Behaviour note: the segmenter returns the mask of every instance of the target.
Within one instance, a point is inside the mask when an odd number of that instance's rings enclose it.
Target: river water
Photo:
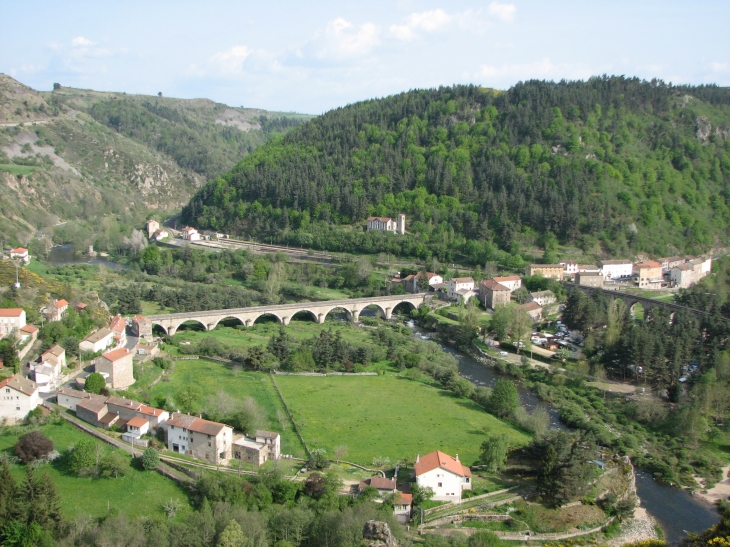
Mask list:
[[[80,264],[103,265],[113,270],[120,270],[125,269],[125,266],[100,257],[91,258],[87,256],[74,255],[72,244],[65,244],[52,247],[49,252],[46,262],[52,266],[61,266],[71,264]]]
[[[687,532],[697,533],[706,529],[718,522],[719,516],[715,508],[700,498],[691,495],[687,492],[670,486],[655,480],[650,473],[637,469],[636,474],[636,485],[641,507],[645,508],[649,514],[655,518],[665,532],[665,538],[668,543],[676,545],[685,537]],[[482,364],[470,356],[462,353],[446,345],[441,345],[442,349],[457,358],[459,373],[476,385],[492,387],[501,376],[495,367]],[[549,413],[552,429],[569,429],[560,421],[557,409],[541,400],[517,380],[517,386],[522,406],[530,412],[539,407],[543,408]],[[422,337],[428,337],[429,333],[407,320],[406,324]]]

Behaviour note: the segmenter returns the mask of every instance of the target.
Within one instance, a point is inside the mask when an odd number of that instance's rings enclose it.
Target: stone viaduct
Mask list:
[[[288,325],[294,315],[304,312],[308,314],[320,324],[324,323],[327,315],[334,310],[344,310],[352,322],[358,322],[361,311],[370,306],[374,306],[384,318],[390,319],[395,307],[401,304],[405,304],[411,309],[416,308],[425,301],[427,293],[400,295],[329,301],[321,301],[231,309],[214,310],[154,315],[149,316],[152,324],[162,327],[171,337],[183,322],[194,321],[199,323],[207,330],[213,330],[223,319],[235,319],[245,326],[251,326],[259,318],[263,316],[272,316],[283,325]]]
[[[596,292],[601,292],[609,299],[614,300],[619,299],[623,301],[633,315],[636,304],[640,304],[644,310],[644,318],[649,310],[656,307],[662,307],[669,311],[672,315],[678,311],[684,310],[699,316],[706,316],[711,315],[704,311],[670,302],[666,302],[631,294],[615,289],[612,290],[603,288],[582,286],[577,286],[571,283],[565,283],[569,291],[578,289],[590,295]]]

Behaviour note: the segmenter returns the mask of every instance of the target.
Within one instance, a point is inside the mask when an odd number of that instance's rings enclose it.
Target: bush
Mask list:
[[[94,372],[87,377],[85,383],[85,390],[89,393],[96,394],[100,394],[102,390],[106,388],[106,382],[104,378],[101,374]]]
[[[145,470],[152,470],[156,469],[160,462],[159,454],[157,450],[153,448],[149,448],[144,451],[141,458],[142,465]]]
[[[45,457],[54,450],[53,442],[49,439],[40,431],[33,431],[23,435],[19,439],[14,448],[16,454],[21,461],[26,464],[38,459]]]

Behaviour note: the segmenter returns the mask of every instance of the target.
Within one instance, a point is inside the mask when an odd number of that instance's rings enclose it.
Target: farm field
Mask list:
[[[53,462],[39,466],[39,472],[47,471],[53,480],[60,496],[63,515],[67,518],[74,518],[86,515],[95,519],[108,513],[108,509],[117,510],[126,514],[132,519],[145,515],[152,517],[164,518],[163,504],[171,498],[176,499],[181,503],[177,518],[183,518],[191,509],[188,503],[186,492],[172,480],[166,478],[154,471],[143,471],[130,467],[125,476],[114,479],[106,478],[78,477],[67,472],[63,456],[66,449],[83,440],[93,440],[93,438],[64,421],[43,426],[42,431],[53,441],[56,448],[62,456]],[[13,447],[19,437],[9,428],[4,428],[0,437],[0,452],[14,455]],[[11,470],[18,483],[25,478],[25,470],[23,465],[11,464]],[[131,460],[130,454],[122,453],[125,459]]]
[[[475,462],[479,454],[479,447],[487,434],[507,433],[515,445],[527,443],[528,436],[502,421],[487,413],[470,400],[455,397],[446,391],[431,385],[389,375],[359,377],[322,377],[276,376],[275,380],[292,412],[305,440],[311,448],[325,448],[330,455],[336,445],[348,446],[348,460],[369,466],[375,456],[389,457],[392,462],[404,458],[410,458],[438,449],[450,454],[458,454],[467,466]]]
[[[173,370],[165,375],[164,380],[147,389],[143,385],[133,387],[129,393],[159,406],[161,399],[174,400],[175,394],[192,386],[199,401],[204,405],[205,401],[215,397],[219,392],[225,392],[240,400],[251,396],[264,411],[266,423],[262,427],[282,433],[282,452],[305,458],[305,451],[286,419],[287,430],[283,429],[278,417],[284,409],[278,396],[275,391],[268,374],[235,370],[226,365],[202,359],[196,360],[180,360],[175,362]]]

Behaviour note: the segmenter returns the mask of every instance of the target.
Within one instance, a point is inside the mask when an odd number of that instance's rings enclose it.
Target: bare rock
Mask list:
[[[397,547],[398,543],[391,531],[387,523],[379,521],[372,520],[365,523],[363,533],[364,543],[371,547]]]

